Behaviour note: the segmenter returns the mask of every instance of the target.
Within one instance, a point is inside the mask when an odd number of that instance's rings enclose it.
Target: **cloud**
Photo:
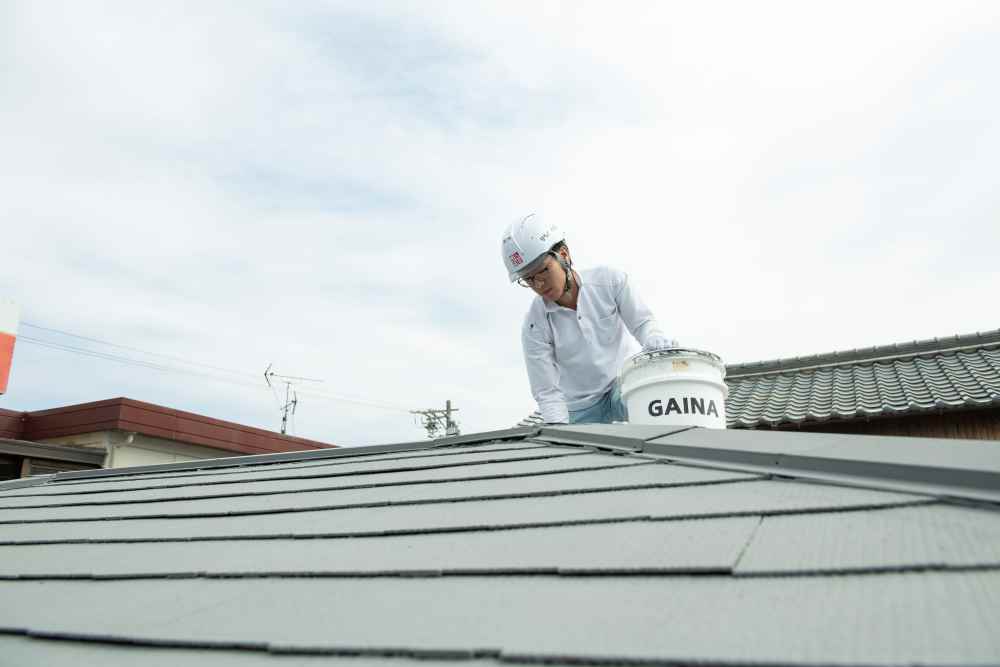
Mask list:
[[[355,444],[422,438],[406,410],[456,403],[465,430],[503,429],[532,410],[517,334],[529,295],[507,284],[498,257],[499,232],[512,218],[535,209],[565,225],[576,262],[625,268],[673,336],[736,361],[797,355],[989,328],[997,270],[990,251],[1000,242],[993,174],[998,172],[1000,103],[991,66],[998,60],[996,7],[979,3],[868,5],[600,3],[344,3],[207,5],[21,4],[4,6],[0,98],[5,274],[0,289],[23,304],[23,320],[240,371],[252,384],[268,362],[285,374],[323,378],[320,387],[305,388],[295,427],[305,437]],[[19,345],[5,408],[29,409],[123,395],[274,429],[277,404],[268,391]]]

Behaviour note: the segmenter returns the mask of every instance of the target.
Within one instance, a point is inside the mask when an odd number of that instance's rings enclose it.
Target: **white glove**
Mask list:
[[[655,334],[648,337],[643,347],[643,351],[649,351],[662,349],[675,348],[679,346],[676,340],[668,338],[664,336]]]

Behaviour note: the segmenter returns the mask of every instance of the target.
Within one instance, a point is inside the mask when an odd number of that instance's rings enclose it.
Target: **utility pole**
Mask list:
[[[450,399],[446,401],[446,409],[445,413],[446,423],[446,436],[456,436],[460,434],[459,432],[457,423],[450,418],[453,411],[457,412],[457,408],[453,409],[451,405],[451,401]]]
[[[456,436],[460,434],[457,422],[452,419],[452,413],[458,411],[458,408],[452,408],[451,400],[447,400],[445,410],[435,409],[415,410],[411,411],[412,414],[419,415],[422,419],[422,426],[426,429],[429,438]],[[439,437],[438,432],[444,430],[444,435]]]
[[[315,382],[320,383],[324,380],[292,376],[280,375],[270,370],[274,364],[269,364],[264,373],[265,379],[269,388],[273,386],[271,382],[271,378],[276,378],[286,385],[285,400],[284,404],[281,408],[282,413],[281,430],[281,434],[286,434],[288,418],[290,413],[294,417],[298,401],[296,392],[290,388],[296,382]]]

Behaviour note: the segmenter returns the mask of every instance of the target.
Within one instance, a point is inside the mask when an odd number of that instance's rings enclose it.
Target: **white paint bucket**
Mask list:
[[[673,348],[640,353],[627,359],[620,374],[621,393],[628,409],[629,423],[636,424],[697,426],[722,429],[726,427],[726,421],[724,401],[728,394],[728,388],[724,381],[725,367],[719,356],[708,352],[686,349]]]

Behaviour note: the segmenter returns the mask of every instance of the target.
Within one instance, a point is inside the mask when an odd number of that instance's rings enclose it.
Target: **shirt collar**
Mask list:
[[[548,313],[555,312],[559,310],[569,310],[553,301],[549,301],[543,297],[539,296],[538,297],[542,302],[546,312]],[[577,278],[581,294],[582,294],[583,282],[580,276],[580,271],[574,271]],[[579,307],[579,303],[580,295],[578,295],[578,309]]]

